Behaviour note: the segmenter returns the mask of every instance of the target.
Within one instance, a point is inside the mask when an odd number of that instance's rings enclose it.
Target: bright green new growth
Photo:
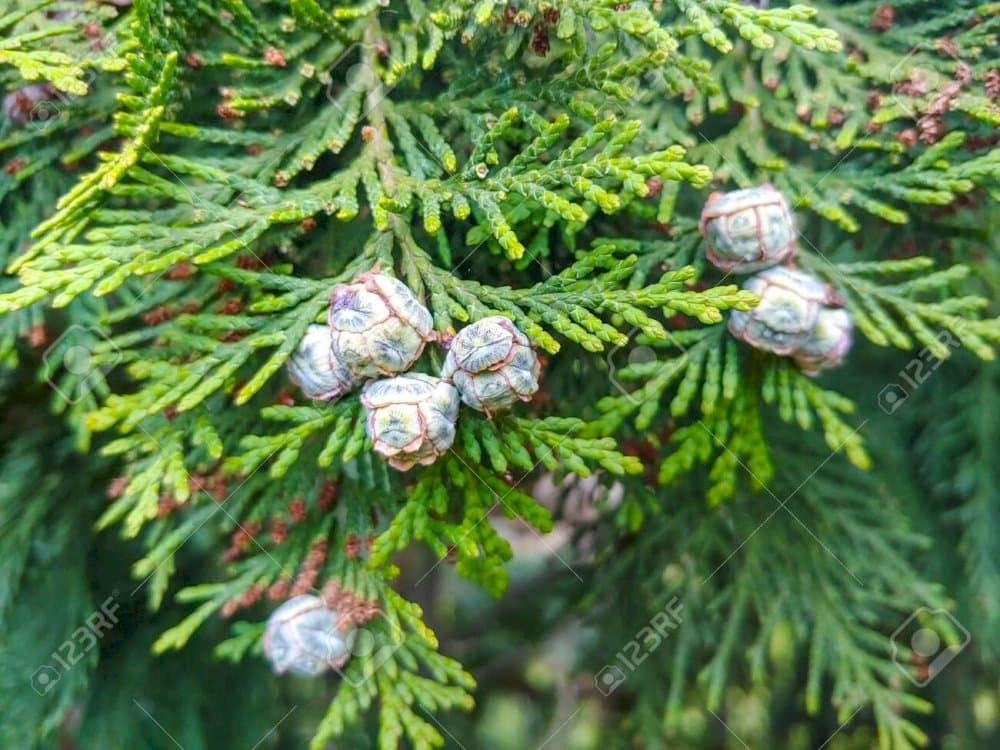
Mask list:
[[[889,490],[827,454],[891,479],[902,458],[866,439],[854,399],[875,399],[844,374],[811,380],[787,360],[755,353],[726,333],[724,314],[757,301],[706,263],[696,221],[708,191],[773,182],[799,213],[802,234],[796,262],[841,293],[861,339],[843,367],[848,372],[875,346],[927,352],[940,361],[962,348],[986,361],[1000,338],[1000,321],[989,309],[999,279],[977,271],[971,246],[990,238],[974,217],[945,218],[963,262],[941,264],[937,245],[891,260],[900,224],[924,231],[929,210],[1000,197],[1000,151],[989,137],[1000,121],[988,50],[1000,27],[997,4],[938,11],[922,0],[898,4],[920,20],[878,32],[866,26],[877,2],[824,3],[771,8],[723,0],[670,2],[431,0],[357,3],[137,0],[131,8],[97,7],[100,44],[78,19],[47,12],[68,3],[0,1],[0,89],[46,79],[64,93],[52,118],[0,128],[0,255],[11,276],[0,281],[0,359],[10,366],[26,355],[20,339],[44,324],[53,335],[74,322],[93,366],[76,374],[60,344],[24,362],[58,389],[53,401],[81,447],[112,458],[117,489],[80,522],[140,540],[130,573],[151,610],[182,602],[185,618],[160,628],[155,653],[181,649],[214,619],[302,581],[315,549],[326,550],[311,583],[334,579],[382,609],[374,635],[395,647],[384,664],[353,660],[314,732],[314,750],[378,717],[375,747],[433,748],[446,742],[435,715],[473,706],[474,680],[438,643],[419,606],[391,587],[417,542],[495,598],[504,595],[513,549],[486,517],[501,513],[545,534],[554,519],[523,482],[539,470],[625,488],[623,502],[602,506],[606,522],[582,598],[597,601],[628,579],[654,610],[666,587],[679,595],[695,628],[664,645],[658,683],[642,693],[615,743],[676,727],[690,704],[721,710],[729,682],[763,680],[776,634],[805,651],[809,674],[799,701],[812,715],[834,702],[839,722],[870,706],[882,749],[905,750],[925,737],[908,712],[928,709],[896,676],[883,632],[919,604],[945,599],[907,559],[926,539],[906,529]],[[289,385],[283,366],[311,322],[324,321],[331,288],[375,267],[399,276],[429,308],[441,333],[490,315],[506,315],[546,354],[542,398],[492,418],[463,409],[453,449],[431,466],[400,476],[372,454],[357,393],[330,405],[306,403]],[[976,532],[997,502],[981,477],[963,514],[972,599],[1000,591],[989,535]],[[831,461],[802,491],[801,524],[823,528],[828,557],[784,517],[762,530],[747,503],[779,501]],[[256,659],[264,621],[256,609],[214,648],[226,660]],[[171,591],[171,578],[194,534],[223,565],[203,564],[206,583]],[[50,734],[82,688],[76,677],[39,716]],[[281,538],[258,533],[301,497],[310,511]],[[0,539],[23,559],[34,520],[24,518]],[[892,382],[905,359],[882,357],[867,387]],[[17,564],[0,578],[0,620],[22,574]],[[21,447],[12,446],[12,474],[41,473]],[[415,370],[436,374],[444,354],[430,345]],[[627,628],[586,665],[598,668],[630,636]],[[12,516],[34,511],[4,489],[0,509]],[[317,501],[337,485],[337,513]],[[723,562],[748,534],[741,563]],[[951,80],[962,83],[945,103],[936,98]],[[358,540],[371,540],[370,551],[345,553]],[[958,51],[943,55],[933,42],[942,37]],[[637,346],[653,353],[646,361],[629,360]],[[984,622],[1000,622],[994,598]]]

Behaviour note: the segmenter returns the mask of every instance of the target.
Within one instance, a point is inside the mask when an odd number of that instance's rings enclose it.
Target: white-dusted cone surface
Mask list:
[[[699,228],[706,241],[706,258],[720,270],[737,273],[753,273],[786,261],[794,255],[796,232],[793,215],[783,195],[768,183],[758,187],[710,195],[702,213]]]
[[[442,371],[442,376],[451,380],[458,389],[463,402],[473,408],[487,413],[509,407],[518,400],[528,401],[538,389],[539,362],[527,336],[503,316],[492,316],[478,321],[460,330],[452,340]]]
[[[366,378],[403,372],[410,368],[421,354],[426,342],[434,338],[432,317],[427,309],[418,301],[409,288],[395,278],[376,272],[360,274],[352,283],[337,286],[332,292],[328,319],[332,334],[334,355],[355,378]]]
[[[297,348],[286,364],[289,376],[308,398],[320,400],[335,400],[360,384],[333,355],[331,331],[327,325],[311,324]]]
[[[828,295],[827,289],[819,280],[804,272],[779,266],[759,273],[752,277],[743,285],[743,289],[750,291],[760,298],[760,304],[747,311],[731,311],[729,321],[729,330],[737,337],[756,348],[785,356],[791,354],[803,344],[809,336],[815,324],[820,310]]]
[[[847,310],[840,308],[822,308],[818,314],[816,323],[807,339],[792,355],[805,374],[814,375],[825,369],[835,367],[841,363],[851,348],[853,339],[853,323]]]
[[[314,677],[332,668],[339,668],[349,659],[352,645],[357,631],[352,623],[342,623],[337,612],[326,607],[318,596],[302,595],[290,599],[277,608],[268,619],[263,638],[263,651],[276,674],[290,673]]]
[[[361,400],[367,411],[367,431],[376,452],[385,457],[393,467],[405,471],[417,464],[430,464],[453,444],[459,407],[459,395],[455,387],[444,380],[417,373],[412,373],[393,378],[371,382],[363,390]]]

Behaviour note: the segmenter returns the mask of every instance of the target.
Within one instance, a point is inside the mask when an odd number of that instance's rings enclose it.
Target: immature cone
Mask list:
[[[847,310],[840,308],[832,308],[824,307],[819,311],[816,323],[806,341],[794,352],[793,357],[805,374],[816,375],[820,370],[834,367],[840,364],[852,346],[853,323]]]
[[[329,324],[332,331],[334,355],[356,379],[390,375],[408,370],[422,353],[425,343],[434,338],[431,314],[416,298],[410,289],[395,278],[376,272],[368,272],[360,275],[350,283],[337,286],[332,292],[329,314]]]
[[[473,408],[488,413],[509,407],[518,400],[528,401],[538,389],[539,362],[528,338],[505,317],[491,316],[480,320],[460,330],[452,340],[441,374],[455,384],[463,402]]]
[[[793,216],[783,195],[769,183],[758,187],[710,195],[701,215],[699,228],[706,241],[706,256],[712,264],[723,271],[739,273],[752,273],[786,261],[794,255],[796,231]]]
[[[821,307],[828,297],[827,288],[817,279],[803,272],[778,265],[752,277],[743,285],[743,289],[750,291],[760,298],[760,304],[747,311],[733,310],[730,314],[728,329],[737,337],[756,348],[785,356],[793,353],[808,339],[815,325]]]
[[[322,599],[311,595],[301,595],[288,600],[276,609],[268,619],[263,639],[263,650],[275,673],[282,674],[289,672],[300,675],[316,676],[332,668],[340,668],[349,659],[356,633],[353,623],[345,618],[341,618],[337,611],[327,608]]]
[[[336,358],[333,353],[331,329],[327,325],[312,324],[308,328],[298,347],[286,363],[290,379],[299,387],[308,398],[320,400],[335,400],[358,385],[358,382]]]
[[[459,396],[455,387],[443,380],[418,373],[412,373],[389,379],[370,382],[362,392],[361,401],[368,411],[367,431],[376,452],[388,459],[390,465],[404,472],[417,464],[427,465],[432,463],[451,446],[455,436],[455,428],[459,407]]]

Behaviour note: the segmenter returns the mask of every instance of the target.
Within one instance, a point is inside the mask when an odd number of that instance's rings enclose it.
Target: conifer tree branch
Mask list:
[[[459,642],[436,606],[426,619],[417,604],[447,566],[495,597],[534,563],[509,525],[545,539],[575,570],[567,587],[551,579],[518,609],[538,613],[528,634],[498,615],[489,634],[518,648],[551,634],[547,613],[588,611],[596,601],[613,603],[616,616],[598,623],[600,652],[560,677],[567,683],[608,661],[608,643],[628,643],[666,586],[681,592],[693,627],[676,632],[622,688],[625,700],[591,700],[587,675],[572,688],[617,731],[607,744],[654,744],[706,704],[723,716],[742,682],[775,716],[805,708],[811,723],[872,722],[885,750],[907,750],[931,735],[927,701],[903,682],[886,635],[916,606],[950,606],[932,578],[943,577],[980,642],[996,623],[997,573],[988,556],[992,481],[983,471],[992,381],[981,367],[1000,339],[988,253],[997,195],[997,71],[988,54],[999,15],[993,6],[901,1],[890,19],[875,0],[769,7],[726,0],[620,4],[611,0],[482,0],[354,3],[137,0],[131,5],[39,1],[0,11],[2,92],[52,96],[53,116],[6,107],[0,137],[0,258],[15,276],[0,280],[0,362],[24,368],[0,379],[0,396],[16,415],[0,433],[0,516],[14,520],[0,531],[0,625],[40,661],[35,620],[73,631],[63,617],[37,617],[56,598],[79,620],[86,615],[82,552],[115,547],[115,568],[135,576],[155,650],[197,662],[194,680],[211,669],[199,639],[234,664],[257,660],[269,612],[282,600],[336,583],[379,611],[369,633],[392,652],[380,665],[349,660],[312,744],[439,747],[438,712],[472,707],[470,670],[495,644]],[[311,403],[282,370],[312,326],[326,322],[331,290],[374,268],[406,284],[434,321],[412,373],[440,374],[450,338],[481,319],[501,315],[528,338],[542,362],[539,394],[505,414],[461,409],[452,446],[433,463],[401,475],[374,453],[366,406],[354,391],[331,403]],[[736,340],[725,316],[754,309],[760,298],[713,269],[696,223],[708,192],[767,183],[784,193],[798,216],[798,266],[831,286],[857,330],[848,363],[815,381],[797,363]],[[83,703],[90,668],[106,674],[110,648],[61,681],[44,709],[19,700],[0,742],[25,747]],[[939,372],[894,415],[876,400],[909,366],[896,349]],[[960,574],[924,565],[929,538],[957,533]],[[61,575],[42,582],[30,565],[50,548]],[[93,369],[77,373],[71,353],[82,347]],[[87,535],[94,524],[139,544]],[[558,485],[555,500],[535,488],[539,479]],[[230,636],[219,642],[215,619],[229,620]],[[453,604],[457,620],[479,600]],[[752,744],[775,744],[764,728]],[[638,595],[622,600],[623,579]]]

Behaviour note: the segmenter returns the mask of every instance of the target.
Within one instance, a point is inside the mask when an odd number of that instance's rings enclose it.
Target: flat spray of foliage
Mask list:
[[[656,739],[689,731],[691,707],[733,711],[726,687],[780,681],[778,643],[806,674],[790,700],[795,709],[874,726],[881,749],[906,750],[928,739],[919,715],[931,707],[897,672],[886,635],[916,606],[958,598],[983,655],[1000,650],[995,426],[980,423],[999,404],[991,360],[1000,325],[989,309],[1000,275],[982,249],[997,234],[1000,6],[906,0],[889,13],[868,0],[764,8],[725,0],[643,2],[444,0],[332,3],[315,0],[137,0],[129,8],[110,3],[0,1],[0,91],[47,80],[53,88],[44,116],[0,129],[0,352],[4,409],[0,510],[0,622],[19,661],[5,671],[3,746],[29,747],[74,730],[65,717],[82,705],[84,742],[146,746],[118,715],[145,681],[195,680],[183,699],[164,699],[184,747],[240,747],[243,729],[231,718],[220,743],[196,716],[212,664],[174,654],[208,628],[217,658],[254,661],[272,595],[334,579],[382,609],[373,631],[394,648],[376,671],[355,658],[309,726],[312,746],[437,748],[447,739],[440,718],[473,706],[474,680],[424,622],[422,610],[392,587],[417,544],[496,597],[504,595],[512,549],[485,516],[503,513],[546,533],[552,514],[526,492],[529,473],[599,475],[600,486],[624,488],[623,501],[603,507],[595,555],[571,562],[586,587],[521,600],[523,619],[544,605],[599,613],[629,585],[637,597],[597,623],[602,646],[575,668],[596,671],[674,593],[684,602],[686,625],[628,685],[635,697],[607,704],[605,748]],[[331,406],[308,403],[290,387],[282,366],[310,323],[323,320],[331,287],[377,265],[396,274],[426,303],[442,333],[493,313],[510,317],[546,357],[542,397],[493,419],[463,410],[454,449],[431,466],[400,475],[372,455],[356,393]],[[786,194],[800,217],[799,264],[841,291],[861,339],[842,371],[813,380],[782,359],[757,354],[726,333],[723,313],[757,302],[706,264],[695,221],[708,191],[768,182]],[[124,644],[87,662],[104,676],[95,690],[80,666],[40,702],[24,676],[90,612],[83,555],[132,573],[114,578],[146,627],[155,626],[154,654]],[[917,424],[878,412],[874,398],[913,354],[926,349],[936,362],[960,351],[959,390],[928,384]],[[214,715],[274,714],[273,677],[259,669],[243,706],[214,699]],[[915,562],[948,533],[952,567]],[[436,372],[442,351],[432,346],[417,369]],[[89,352],[85,369],[63,360],[74,347]],[[22,405],[51,402],[55,421]],[[201,585],[171,586],[178,568]],[[629,359],[637,345],[656,356]],[[44,612],[58,599],[60,622]]]

